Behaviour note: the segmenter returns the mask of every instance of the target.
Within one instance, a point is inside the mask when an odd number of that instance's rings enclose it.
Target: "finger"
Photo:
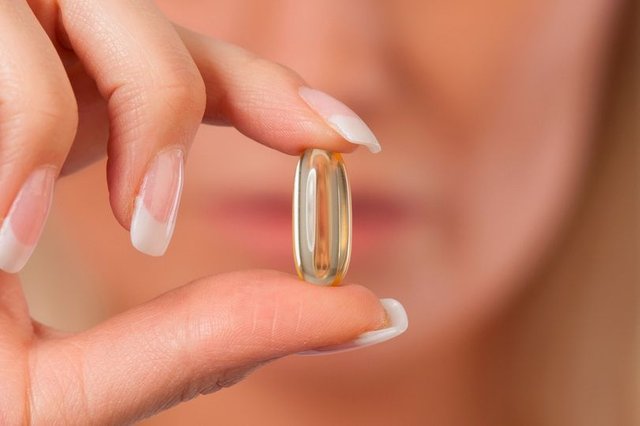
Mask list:
[[[51,42],[24,1],[0,0],[0,189],[0,215],[4,218],[0,231],[0,269],[9,272],[17,272],[23,267],[35,247],[48,214],[55,179],[74,138],[77,121],[76,104],[68,78]]]
[[[299,75],[284,66],[262,59],[236,46],[212,39],[180,27],[176,27],[202,74],[207,92],[207,103],[204,121],[215,124],[230,124],[249,137],[268,146],[290,154],[298,154],[308,147],[316,147],[333,151],[350,152],[358,145],[365,145],[373,152],[379,152],[381,148],[376,138],[366,124],[348,107],[325,93],[309,88]]]
[[[87,424],[120,424],[130,422],[180,402],[234,383],[249,370],[271,359],[317,347],[332,345],[350,340],[368,330],[378,329],[385,324],[385,312],[377,298],[364,287],[352,285],[327,289],[304,283],[286,274],[266,271],[235,273],[204,279],[165,295],[143,306],[114,318],[94,329],[71,338],[52,341],[36,349],[33,359],[31,375],[35,388],[31,391],[34,418],[56,419],[60,412],[73,413]],[[64,392],[60,390],[62,376],[66,382]]]
[[[202,118],[205,104],[205,89],[199,72],[184,45],[172,26],[159,12],[151,0],[133,0],[88,1],[60,0],[61,16],[71,46],[95,81],[100,92],[107,101],[110,121],[110,138],[108,144],[108,181],[111,205],[117,219],[126,228],[131,228],[132,243],[139,250],[151,255],[161,255],[166,250],[174,227],[183,179],[184,157]]]

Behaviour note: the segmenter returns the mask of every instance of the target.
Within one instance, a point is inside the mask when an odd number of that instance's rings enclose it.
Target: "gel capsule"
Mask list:
[[[294,185],[293,212],[294,257],[296,269],[300,278],[311,283],[322,285],[336,285],[341,282],[348,268],[351,249],[351,197],[344,163],[340,154],[318,149],[308,149],[302,154],[297,167]]]

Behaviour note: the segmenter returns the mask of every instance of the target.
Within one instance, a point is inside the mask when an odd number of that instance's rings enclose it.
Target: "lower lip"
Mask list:
[[[212,201],[205,209],[208,218],[213,221],[213,226],[217,238],[223,238],[227,241],[239,245],[249,253],[265,258],[290,261],[292,254],[292,202],[290,197],[279,195],[252,195],[243,197],[228,197]],[[374,196],[353,194],[353,243],[358,249],[359,254],[365,254],[371,250],[379,250],[396,232],[399,228],[408,222],[410,209],[400,202]]]

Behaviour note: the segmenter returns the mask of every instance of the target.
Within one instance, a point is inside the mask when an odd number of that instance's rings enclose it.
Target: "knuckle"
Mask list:
[[[118,124],[118,132],[128,133],[137,132],[139,128],[156,123],[159,118],[174,117],[191,117],[199,122],[204,114],[206,100],[204,84],[201,76],[197,70],[194,72],[188,69],[179,69],[165,74],[155,79],[139,78],[133,79],[122,85],[115,88],[108,96],[114,123]]]
[[[204,83],[199,73],[196,75],[186,72],[181,72],[167,79],[167,81],[160,85],[159,91],[167,102],[168,106],[178,112],[186,112],[190,114],[201,116],[204,112],[205,104],[206,101]]]
[[[173,68],[154,88],[170,108],[178,112],[187,113],[201,116],[204,112],[206,100],[205,87],[202,77],[194,64],[188,63]]]
[[[55,345],[47,344],[38,345],[29,359],[29,410],[31,421],[35,424],[41,424],[46,419],[51,422],[56,423],[71,422],[70,413],[76,418],[90,419],[89,401],[87,389],[88,381],[82,360],[83,356],[82,349],[70,342],[62,341],[57,341]]]

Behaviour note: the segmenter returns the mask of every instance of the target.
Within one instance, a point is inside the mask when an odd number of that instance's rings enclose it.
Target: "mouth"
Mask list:
[[[229,243],[251,255],[274,262],[291,262],[292,252],[292,200],[290,195],[278,193],[268,194],[247,193],[240,195],[235,194],[215,198],[210,201],[204,210],[217,238],[223,238]],[[370,251],[381,250],[400,228],[407,225],[412,216],[411,212],[415,210],[404,200],[376,193],[354,192],[352,196],[352,232],[353,244],[362,256]]]

